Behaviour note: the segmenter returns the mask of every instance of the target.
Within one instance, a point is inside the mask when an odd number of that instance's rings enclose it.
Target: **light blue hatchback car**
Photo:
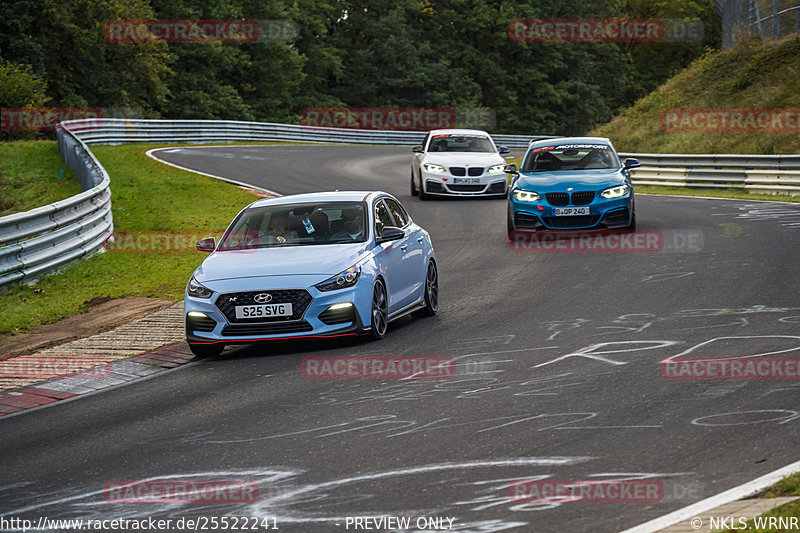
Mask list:
[[[185,303],[186,338],[193,353],[200,357],[219,355],[226,344],[251,343],[281,339],[324,338],[366,334],[378,340],[385,336],[389,322],[409,313],[425,316],[435,315],[438,307],[438,273],[435,255],[429,234],[414,222],[396,198],[384,192],[338,191],[295,195],[259,200],[248,206],[237,215],[218,243],[212,237],[197,242],[198,250],[212,253],[193,274],[186,288]]]
[[[621,228],[636,229],[636,217],[633,186],[630,180],[630,170],[639,166],[638,159],[627,159],[622,164],[609,139],[596,137],[566,137],[534,141],[529,146],[518,173],[515,165],[508,165],[505,170],[514,174],[508,199],[507,222],[509,240],[517,230],[577,230],[603,228],[608,229]]]

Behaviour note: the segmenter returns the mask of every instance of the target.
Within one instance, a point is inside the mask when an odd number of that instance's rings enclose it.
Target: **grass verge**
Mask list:
[[[651,93],[623,111],[608,123],[593,130],[588,134],[612,138],[616,148],[623,152],[655,153],[778,154],[800,153],[800,138],[794,118],[792,124],[780,122],[781,126],[742,131],[723,127],[721,122],[709,131],[674,128],[668,129],[662,121],[662,114],[670,110],[693,109],[727,110],[748,109],[762,109],[782,110],[795,117],[800,104],[800,36],[794,34],[781,39],[762,41],[754,37],[739,40],[736,45],[723,51],[710,53],[696,61]]]
[[[82,191],[76,175],[61,158],[56,141],[16,141],[0,143],[0,216],[7,215],[28,210],[70,197]],[[59,181],[59,169],[63,169],[63,178]]]
[[[111,251],[71,264],[62,271],[41,280],[34,286],[18,285],[0,293],[0,336],[23,332],[36,325],[54,322],[67,316],[87,310],[89,301],[95,298],[115,298],[131,296],[183,298],[183,290],[191,273],[206,255],[194,250],[191,239],[220,233],[240,209],[258,198],[253,195],[224,182],[158,163],[144,154],[149,149],[165,145],[136,145],[96,146],[91,149],[111,175],[112,204],[115,231],[127,234],[144,235],[145,239],[121,239],[122,246],[112,247]],[[169,236],[177,233],[184,236],[184,246],[178,248],[160,245],[153,249],[154,236]]]
[[[771,498],[793,496],[800,496],[800,473],[796,473],[783,479],[763,492],[759,497],[766,498]],[[795,517],[800,517],[800,499],[795,501],[782,505],[762,515],[762,517],[790,518]],[[786,531],[785,529],[761,528],[755,527],[754,521],[749,521],[747,529],[726,530],[729,531],[745,531],[763,533],[781,533]]]

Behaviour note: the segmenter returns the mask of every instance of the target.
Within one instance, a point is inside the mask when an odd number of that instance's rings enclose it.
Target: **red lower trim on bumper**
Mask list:
[[[191,344],[197,345],[226,344],[247,344],[265,341],[285,340],[289,341],[291,340],[313,338],[330,338],[350,336],[357,336],[358,332],[347,333],[326,335],[307,335],[288,337],[275,337],[254,339],[238,340],[230,340],[232,341],[223,340],[208,342],[192,342]]]

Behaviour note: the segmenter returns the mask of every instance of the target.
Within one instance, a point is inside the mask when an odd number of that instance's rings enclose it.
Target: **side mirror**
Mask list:
[[[397,240],[402,238],[405,236],[405,232],[401,229],[397,227],[391,226],[385,226],[382,232],[382,236],[378,237],[376,240],[378,244],[384,242]]]
[[[423,153],[424,151],[423,146],[421,145],[417,145],[412,148],[412,151],[415,153]]]
[[[499,146],[498,149],[500,155],[506,154],[510,153],[510,149],[507,147],[503,146]]]
[[[631,169],[636,168],[641,166],[639,161],[633,158],[629,158],[624,161],[623,168],[627,169]]]
[[[196,244],[196,250],[203,252],[213,252],[216,247],[216,242],[214,237],[210,237],[199,240]]]
[[[516,174],[517,173],[517,169],[516,164],[509,164],[504,167],[504,172],[512,174]]]

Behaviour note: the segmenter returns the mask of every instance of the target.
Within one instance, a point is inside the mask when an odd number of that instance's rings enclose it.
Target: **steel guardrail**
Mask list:
[[[642,166],[632,171],[631,176],[633,185],[673,186],[693,188],[738,188],[755,192],[800,194],[800,154],[775,155],[727,154],[678,154],[620,153],[620,159],[635,158],[639,160]]]
[[[99,119],[96,127],[87,126],[88,121],[70,121],[62,123],[69,127],[81,125],[80,137],[86,144],[110,144],[128,142],[178,142],[203,143],[248,141],[259,142],[280,142],[414,145],[422,143],[427,131],[364,130],[239,121],[192,120],[128,119]],[[553,136],[491,135],[496,143],[514,149],[525,149],[531,141]]]
[[[77,174],[84,192],[70,198],[28,211],[0,217],[0,287],[16,281],[34,280],[38,275],[57,269],[70,262],[98,251],[113,231],[109,175],[88,148],[88,144],[115,144],[133,142],[164,143],[276,142],[405,145],[420,144],[427,132],[414,131],[358,130],[243,121],[128,119],[103,118],[66,121],[57,126],[58,147],[64,160]],[[800,154],[767,156],[758,155],[652,154],[619,153],[622,158],[636,157],[643,166],[632,171],[633,184],[662,186],[740,188],[762,192],[800,194]],[[536,135],[491,135],[497,144],[517,150],[526,149],[531,141],[556,137]]]
[[[108,174],[83,142],[69,130],[58,126],[57,133],[59,150],[67,165],[75,172],[84,191],[70,198],[24,212],[0,217],[0,286],[19,281],[35,280],[40,274],[55,270],[74,260],[87,256],[100,249],[113,231],[113,220],[111,210],[110,180]]]

